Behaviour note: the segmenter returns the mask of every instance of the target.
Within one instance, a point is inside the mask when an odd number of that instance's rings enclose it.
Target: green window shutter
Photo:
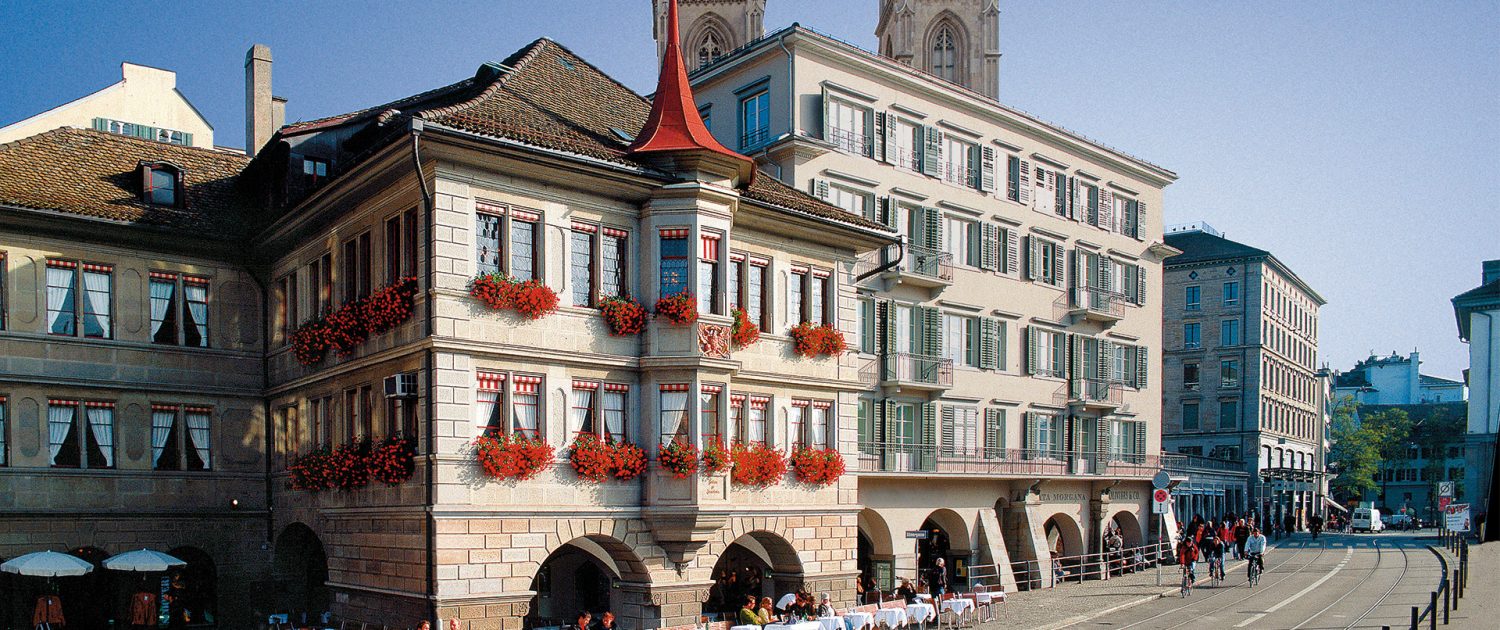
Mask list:
[[[1096,375],[1093,377],[1102,382],[1107,382],[1113,379],[1113,354],[1115,347],[1111,342],[1103,340],[1098,341],[1098,354],[1096,362]]]
[[[1136,237],[1138,233],[1138,201],[1134,200],[1129,200],[1126,205],[1125,228],[1125,233],[1127,236]]]
[[[896,311],[896,305],[888,300],[880,300],[877,304],[879,333],[880,337],[877,352],[882,355],[881,359],[883,363],[883,379],[890,379],[895,377],[896,361],[895,354],[901,350],[896,348],[898,337]]]
[[[1086,185],[1087,199],[1086,220],[1090,225],[1099,226],[1099,190],[1097,186],[1090,185]]]
[[[859,299],[860,344],[859,348],[862,352],[873,353],[877,351],[876,344],[876,324],[875,303],[872,298],[864,297]]]
[[[993,271],[998,269],[1000,235],[998,226],[991,223],[982,223],[979,265],[981,269]]]
[[[1035,327],[1025,327],[1023,334],[1027,348],[1026,357],[1026,373],[1029,375],[1035,375],[1038,370],[1038,335]]]
[[[1079,249],[1074,249],[1070,258],[1070,274],[1072,278],[1072,286],[1076,289],[1086,289],[1088,284],[1085,275],[1078,273],[1079,268],[1083,264],[1081,260],[1085,257],[1086,251]],[[1087,299],[1083,296],[1078,296],[1078,300]]]
[[[968,183],[969,187],[984,191],[983,162],[983,148],[978,145],[970,145],[967,157],[968,177]]]
[[[1148,374],[1149,370],[1148,349],[1146,346],[1137,346],[1136,358],[1135,387],[1139,389],[1144,389],[1148,387]]]
[[[955,409],[949,405],[943,405],[941,412],[941,436],[940,451],[943,455],[950,456],[955,454],[954,446],[955,444]]]
[[[997,155],[995,149],[989,146],[982,147],[980,165],[980,190],[990,194],[996,192],[996,167]]]
[[[923,152],[922,167],[923,174],[934,177],[941,177],[944,158],[943,151],[943,133],[934,127],[929,126],[924,128],[922,148]]]
[[[106,119],[98,117],[92,118],[92,129],[98,131],[108,131],[108,123]]]
[[[1103,255],[1099,255],[1095,257],[1098,277],[1099,282],[1099,286],[1109,291],[1113,290],[1115,286],[1113,279],[1113,267],[1111,259]]]
[[[1146,269],[1138,266],[1136,274],[1136,305],[1145,305],[1147,292]]]
[[[1144,230],[1145,219],[1147,211],[1147,204],[1142,201],[1136,201],[1135,232],[1132,236],[1136,238],[1142,238],[1141,234]]]
[[[921,418],[917,431],[920,447],[914,458],[920,470],[930,470],[935,468],[935,463],[937,423],[937,405],[933,403],[923,403],[921,407]]]
[[[943,338],[942,317],[941,313],[936,307],[916,307],[913,317],[921,317],[921,354],[940,357],[943,353]]]
[[[884,112],[873,112],[873,135],[869,144],[872,158],[878,161],[886,162],[886,144],[888,121],[888,115]]]
[[[995,346],[996,356],[996,369],[1001,371],[1008,370],[1008,324],[1003,321],[997,321],[997,338]]]
[[[185,146],[193,146],[193,133],[184,132],[183,134]]]
[[[1022,448],[1027,450],[1034,451],[1038,450],[1038,433],[1037,428],[1038,420],[1036,412],[1026,412],[1024,416],[1024,426],[1023,443]],[[1026,457],[1029,459],[1033,457]]]
[[[1066,175],[1058,171],[1055,175],[1056,181],[1054,203],[1054,211],[1056,215],[1066,217],[1068,214],[1068,196],[1067,192],[1068,184],[1068,179]]]
[[[1004,409],[985,408],[985,423],[984,430],[985,440],[984,445],[986,449],[985,456],[990,459],[1003,459],[1005,446]]]
[[[1080,214],[1079,206],[1084,204],[1084,199],[1082,195],[1083,190],[1081,182],[1077,177],[1070,178],[1068,205],[1068,219],[1077,221]]]
[[[1042,255],[1042,242],[1037,236],[1027,236],[1028,252],[1026,263],[1026,276],[1028,280],[1036,280],[1040,278]]]
[[[933,207],[923,207],[925,227],[923,246],[935,251],[943,249],[943,225],[942,216],[939,210]],[[963,261],[952,261],[960,264]]]
[[[879,222],[888,227],[894,229],[898,229],[897,221],[899,213],[895,202],[890,196],[879,196],[876,201],[878,209]]]
[[[1134,425],[1133,454],[1141,456],[1146,455],[1147,443],[1147,423],[1142,421],[1137,421],[1130,423]]]
[[[1079,372],[1083,363],[1080,360],[1083,350],[1084,337],[1076,334],[1069,334],[1068,337],[1070,341],[1068,345],[1069,351],[1068,362],[1069,370],[1068,374],[1071,379],[1085,378]]]
[[[1100,225],[1114,232],[1114,196],[1112,192],[1106,189],[1100,189],[1099,213]]]
[[[895,162],[897,159],[896,153],[897,141],[897,135],[900,127],[896,114],[888,112],[884,115],[886,123],[884,129],[884,159],[888,162]]]
[[[997,348],[996,336],[999,322],[995,319],[986,317],[979,320],[980,327],[979,368],[984,369],[995,369],[997,362],[996,352]]]
[[[1095,451],[1109,453],[1112,442],[1112,426],[1114,423],[1108,418],[1103,417],[1096,419],[1095,424],[1096,433],[1095,438]]]
[[[810,188],[810,193],[815,197],[822,200],[827,201],[830,195],[829,182],[825,179],[813,179]]]
[[[1049,279],[1049,284],[1056,286],[1064,286],[1065,279],[1064,266],[1064,248],[1059,244],[1054,244],[1052,248],[1053,260],[1053,277]]]

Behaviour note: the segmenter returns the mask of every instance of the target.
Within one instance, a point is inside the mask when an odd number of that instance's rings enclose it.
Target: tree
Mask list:
[[[1332,448],[1330,452],[1330,465],[1338,471],[1331,485],[1334,495],[1344,499],[1359,499],[1377,488],[1375,480],[1381,460],[1381,447],[1378,434],[1362,425],[1357,416],[1358,403],[1349,395],[1335,403],[1332,416],[1331,429]]]

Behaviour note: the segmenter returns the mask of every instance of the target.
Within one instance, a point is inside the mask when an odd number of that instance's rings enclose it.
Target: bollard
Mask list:
[[[1452,583],[1444,584],[1444,595],[1443,622],[1444,625],[1449,625],[1450,609],[1453,599]]]
[[[1409,626],[1410,630],[1419,630],[1419,614],[1418,607],[1412,606],[1410,609],[1410,624]]]
[[[1436,630],[1437,624],[1437,603],[1438,595],[1436,591],[1430,592],[1430,607],[1429,630]]]
[[[1462,596],[1461,589],[1457,591],[1453,591],[1454,588],[1459,586],[1459,570],[1454,568],[1452,579],[1450,583],[1450,589],[1454,594],[1452,600],[1453,609],[1457,610],[1459,606],[1459,600]]]

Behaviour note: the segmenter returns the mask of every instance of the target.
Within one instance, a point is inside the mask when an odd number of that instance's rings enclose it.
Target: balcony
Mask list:
[[[953,360],[941,357],[904,352],[888,354],[884,359],[881,381],[882,386],[918,390],[944,390],[952,387],[953,379]]]
[[[905,245],[903,258],[892,268],[880,273],[880,278],[888,283],[887,289],[897,284],[906,284],[911,286],[940,289],[951,285],[953,281],[953,267],[950,253],[913,245]],[[883,248],[864,255],[856,264],[854,271],[857,276],[881,267],[890,262],[894,248]]]
[[[977,169],[970,168],[966,162],[961,163],[957,162],[950,162],[942,164],[942,179],[951,184],[967,187],[975,187],[977,181],[978,173]]]
[[[1159,456],[1099,451],[1073,451],[993,448],[981,447],[948,448],[922,444],[896,443],[860,443],[856,469],[859,474],[899,476],[961,476],[1072,477],[1149,478],[1159,470],[1162,463]]]
[[[825,140],[836,147],[841,151],[846,153],[868,157],[870,153],[870,139],[862,132],[858,132],[837,128],[830,128]]]
[[[1110,326],[1123,318],[1125,299],[1123,295],[1110,291],[1085,287],[1075,287],[1069,291],[1069,314],[1076,321],[1091,321]]]
[[[1075,379],[1070,380],[1067,386],[1067,402],[1070,407],[1087,411],[1107,412],[1116,410],[1122,406],[1124,389],[1123,384],[1099,379]]]

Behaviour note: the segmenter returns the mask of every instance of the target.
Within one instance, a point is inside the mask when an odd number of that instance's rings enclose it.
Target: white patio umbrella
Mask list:
[[[93,566],[86,561],[67,554],[50,551],[44,551],[22,555],[0,564],[0,571],[29,576],[49,577],[78,576],[86,574],[93,570]]]
[[[108,569],[123,571],[148,572],[159,572],[166,571],[171,567],[187,565],[185,561],[164,553],[146,549],[142,549],[118,554],[103,561],[103,566]]]

